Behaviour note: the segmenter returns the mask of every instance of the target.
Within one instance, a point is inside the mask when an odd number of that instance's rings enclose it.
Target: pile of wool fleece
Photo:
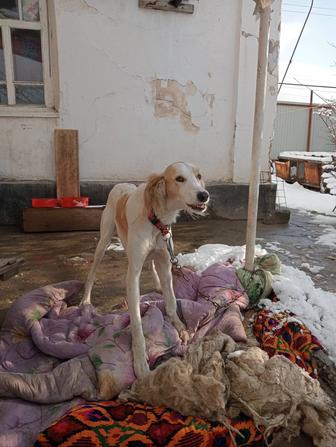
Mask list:
[[[230,337],[221,333],[214,333],[193,344],[184,358],[172,358],[161,364],[144,378],[135,382],[130,390],[123,393],[120,397],[146,402],[155,405],[169,407],[185,415],[195,415],[220,422],[228,426],[227,416],[235,416],[241,412],[253,417],[256,425],[265,427],[265,438],[273,432],[275,441],[277,437],[290,439],[299,435],[301,430],[311,436],[315,446],[334,447],[336,443],[336,411],[331,400],[321,388],[318,380],[313,379],[303,370],[283,356],[268,357],[267,353],[256,347],[251,347],[244,351],[235,351],[235,344]],[[280,432],[273,431],[282,428]]]

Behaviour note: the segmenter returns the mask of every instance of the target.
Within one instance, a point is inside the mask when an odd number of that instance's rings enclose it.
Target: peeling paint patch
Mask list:
[[[20,125],[21,129],[24,130],[31,130],[34,128],[30,125],[28,125],[24,123],[23,123],[21,124]]]
[[[242,30],[241,35],[246,38],[250,37],[254,37],[254,38],[258,39],[256,35],[243,31]]]
[[[269,91],[271,96],[273,96],[277,95],[277,91],[276,87],[272,85],[272,86],[269,87]]]
[[[234,125],[233,138],[233,142],[235,142],[236,138],[237,126],[237,122],[235,119]]]
[[[195,85],[192,81],[188,81],[186,85],[182,85],[178,81],[170,79],[166,80],[158,79],[152,80],[153,100],[155,109],[154,113],[156,117],[179,117],[181,123],[186,131],[195,133],[199,131],[200,127],[193,123],[191,111],[189,110],[188,105],[187,97],[196,95],[197,89]]]
[[[213,94],[205,93],[202,95],[203,97],[206,101],[211,109],[213,108],[214,101],[215,99],[215,95]]]
[[[194,11],[194,5],[190,5],[185,3],[181,3],[177,6],[172,5],[166,0],[165,1],[161,0],[139,0],[139,7],[141,8],[157,10],[176,12],[187,13],[192,14]]]
[[[64,5],[62,5],[62,7],[65,11],[70,12],[78,12],[79,9],[86,10],[87,10],[92,13],[96,14],[98,13],[98,9],[94,6],[90,5],[88,0],[68,0],[64,2],[63,1]]]
[[[270,39],[269,44],[269,49],[268,70],[268,74],[273,75],[275,70],[277,70],[278,66],[279,55],[280,45],[279,40]]]
[[[88,9],[89,11],[90,9],[92,13],[93,12],[97,13],[98,11],[99,10],[95,7],[89,4],[90,3],[86,0],[80,0],[83,5],[84,3],[84,7]]]

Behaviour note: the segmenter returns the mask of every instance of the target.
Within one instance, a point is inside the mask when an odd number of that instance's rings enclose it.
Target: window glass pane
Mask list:
[[[22,0],[23,18],[24,20],[29,21],[39,21],[39,0]]]
[[[43,81],[42,62],[41,42],[40,31],[36,30],[18,29],[11,29],[12,39],[14,72],[14,81]]]
[[[0,84],[0,104],[6,104],[8,103],[7,96],[7,90],[6,85]]]
[[[2,41],[2,37],[1,28],[0,29],[0,81],[4,81],[6,79],[5,77],[5,73],[4,56],[3,45]]]
[[[15,85],[16,99],[16,104],[44,104],[44,86],[20,85]]]
[[[18,0],[0,0],[0,18],[19,19]]]

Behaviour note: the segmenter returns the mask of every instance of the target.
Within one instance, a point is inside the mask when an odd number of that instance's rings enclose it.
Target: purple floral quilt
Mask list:
[[[86,400],[96,400],[115,397],[135,380],[132,364],[131,340],[129,316],[126,310],[119,310],[106,315],[99,315],[93,306],[72,306],[68,303],[79,294],[83,283],[77,281],[68,281],[37,289],[17,299],[8,312],[0,333],[0,445],[8,447],[27,447],[32,445],[37,434],[61,417],[70,409]],[[196,340],[215,328],[229,334],[237,341],[246,341],[246,336],[241,319],[240,310],[246,308],[248,299],[236,276],[234,268],[228,264],[213,264],[200,276],[188,269],[183,269],[182,273],[174,278],[174,285],[180,318],[185,322],[191,341]],[[174,356],[183,354],[187,348],[181,341],[177,332],[166,316],[162,294],[150,293],[142,297],[140,307],[150,367],[154,368],[163,356]]]

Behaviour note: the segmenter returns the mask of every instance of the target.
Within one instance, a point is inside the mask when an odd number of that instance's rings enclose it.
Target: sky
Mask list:
[[[285,82],[294,83],[336,86],[336,0],[314,0],[314,5],[298,46],[285,80]],[[281,27],[279,81],[281,80],[309,9],[312,0],[282,0],[282,23]],[[282,86],[279,97],[280,101],[286,101],[309,102],[310,90],[305,87]],[[318,96],[329,99],[336,98],[336,89],[315,88],[314,102],[323,102]]]

